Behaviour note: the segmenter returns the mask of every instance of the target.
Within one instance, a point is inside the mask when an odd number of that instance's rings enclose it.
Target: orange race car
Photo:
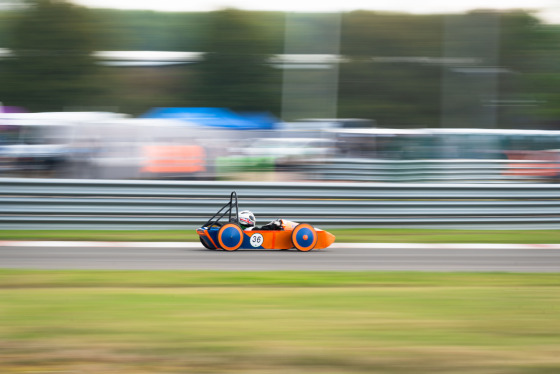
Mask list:
[[[286,250],[294,248],[300,251],[309,251],[313,249],[319,249],[326,248],[335,242],[335,236],[328,232],[314,227],[306,223],[299,223],[282,219],[274,221],[278,224],[272,228],[256,228],[243,230],[240,224],[237,196],[236,192],[232,192],[229,203],[225,205],[209,220],[201,227],[196,230],[202,244],[206,249],[222,249],[228,251],[234,251],[238,249],[273,249]]]

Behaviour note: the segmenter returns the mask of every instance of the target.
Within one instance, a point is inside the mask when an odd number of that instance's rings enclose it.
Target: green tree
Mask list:
[[[517,74],[517,95],[512,98],[519,100],[519,104],[508,107],[518,125],[526,127],[533,126],[558,129],[560,125],[560,94],[558,89],[560,80],[560,25],[541,25],[537,19],[527,13],[513,12],[504,21],[504,32],[502,38],[503,54],[507,56],[508,65],[513,66]]]
[[[341,52],[347,59],[347,63],[341,64],[339,84],[339,116],[375,119],[382,127],[434,127],[439,121],[441,77],[441,65],[428,62],[432,59],[440,58],[443,30],[442,16],[419,16],[404,14],[380,13],[368,11],[358,11],[345,14],[343,18],[341,41]]]
[[[12,37],[8,45],[14,56],[5,66],[1,92],[3,101],[7,104],[20,105],[32,110],[56,111],[75,106],[86,106],[97,91],[95,80],[96,66],[92,52],[96,50],[88,10],[71,4],[62,0],[30,0],[15,21]]]
[[[96,23],[96,37],[100,50],[113,50],[124,51],[128,50],[149,51],[186,51],[190,52],[199,51],[202,32],[206,21],[207,13],[160,12],[137,10],[91,9],[90,11]]]
[[[198,80],[191,102],[201,106],[210,106],[225,107],[235,110],[263,110],[275,112],[279,105],[279,86],[279,72],[271,67],[268,63],[271,47],[265,40],[261,31],[251,20],[250,13],[232,9],[218,11],[212,12],[203,47],[205,54],[204,61],[198,66]]]
[[[343,20],[341,40],[341,53],[346,56],[361,57],[415,56],[436,57],[441,56],[442,25],[442,16],[436,15],[416,15],[393,13],[381,13],[369,11],[356,11],[343,14]]]

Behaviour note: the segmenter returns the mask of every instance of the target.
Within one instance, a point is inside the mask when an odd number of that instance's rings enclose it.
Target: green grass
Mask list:
[[[256,374],[295,373],[368,373],[551,374],[560,372],[560,277],[556,274],[526,274],[377,272],[256,272],[54,271],[0,270],[0,373],[241,373]]]
[[[541,244],[560,243],[560,230],[450,230],[444,229],[440,230],[426,229],[334,229],[329,231],[336,235],[338,242],[354,243],[358,242],[405,243],[485,243]],[[0,230],[0,240],[83,240],[106,241],[199,241],[194,229],[189,230],[165,230],[143,231],[139,230],[129,231],[105,230]]]

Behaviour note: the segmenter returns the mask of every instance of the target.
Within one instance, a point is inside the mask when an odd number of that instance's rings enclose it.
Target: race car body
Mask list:
[[[237,210],[237,194],[233,192],[229,202],[205,224],[197,230],[201,243],[208,249],[222,249],[228,251],[233,251],[239,249],[272,249],[285,250],[294,248],[300,251],[309,251],[313,249],[319,249],[326,248],[335,242],[335,236],[327,231],[316,228],[306,223],[299,223],[287,220],[281,219],[277,229],[261,229],[243,230],[238,223]],[[219,220],[229,213],[228,223],[221,223]]]

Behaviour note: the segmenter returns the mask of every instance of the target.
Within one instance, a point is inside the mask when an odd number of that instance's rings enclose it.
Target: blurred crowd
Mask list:
[[[366,171],[382,166],[394,175],[436,163],[447,165],[440,174],[445,175],[445,170],[456,174],[465,162],[477,162],[480,170],[496,164],[495,173],[505,177],[526,180],[556,180],[559,173],[560,131],[464,129],[389,129],[376,127],[374,122],[362,120],[310,119],[287,123],[275,121],[253,127],[219,120],[210,125],[191,115],[187,120],[176,118],[134,118],[125,114],[106,112],[45,112],[41,113],[0,113],[0,172],[3,177],[36,177],[59,178],[223,180],[257,180],[280,181],[330,179],[340,180],[383,181],[373,176],[364,177]],[[333,177],[335,168],[346,170]]]

